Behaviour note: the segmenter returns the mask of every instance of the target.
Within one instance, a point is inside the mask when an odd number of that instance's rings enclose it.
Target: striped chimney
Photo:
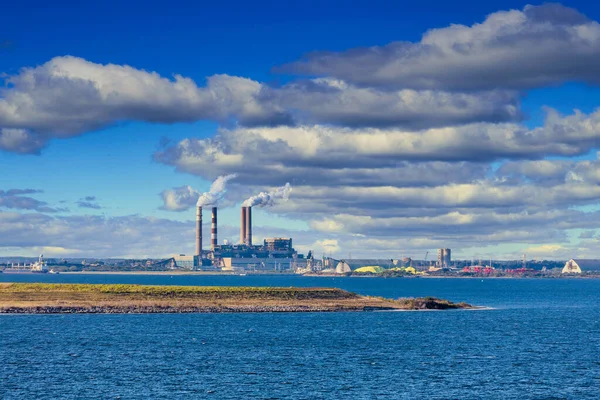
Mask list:
[[[202,207],[198,205],[196,215],[196,256],[201,257],[202,245]]]
[[[212,214],[211,235],[211,250],[213,250],[214,251],[218,244],[217,235],[217,207],[212,207]]]

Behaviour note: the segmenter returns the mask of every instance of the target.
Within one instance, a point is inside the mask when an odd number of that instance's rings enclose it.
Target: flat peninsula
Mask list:
[[[324,312],[347,311],[410,310],[428,310],[463,309],[476,308],[466,303],[455,303],[430,297],[392,300],[379,297],[363,296],[339,289],[329,288],[225,287],[178,286],[154,286],[119,284],[53,284],[31,283],[0,283],[0,313],[21,314],[105,313],[213,313],[236,312]]]

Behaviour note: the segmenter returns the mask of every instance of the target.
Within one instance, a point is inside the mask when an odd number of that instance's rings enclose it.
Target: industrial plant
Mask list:
[[[239,243],[235,244],[226,241],[220,245],[218,239],[218,208],[216,204],[225,192],[225,183],[235,175],[230,176],[220,177],[214,182],[209,191],[201,195],[196,206],[195,243],[195,252],[193,256],[180,255],[173,257],[172,261],[174,269],[244,272],[290,271],[302,274],[321,273],[343,274],[376,271],[416,272],[416,268],[427,265],[427,254],[423,263],[415,262],[410,258],[379,260],[371,260],[353,259],[339,260],[328,257],[316,260],[310,251],[306,257],[294,250],[292,238],[273,237],[264,239],[260,244],[253,243],[253,225],[252,212],[254,206],[266,206],[274,204],[275,199],[286,199],[292,189],[288,184],[271,192],[262,192],[242,202],[240,217],[240,236]],[[203,211],[210,206],[211,213],[210,250],[203,249]],[[430,269],[435,270],[451,268],[451,249],[438,249],[437,269],[433,267],[433,261]]]
[[[178,268],[193,269],[213,269],[218,268],[224,270],[286,270],[307,266],[303,255],[298,253],[293,247],[292,238],[267,238],[260,244],[253,244],[252,221],[252,206],[242,206],[240,222],[240,240],[238,244],[225,243],[219,245],[218,238],[218,210],[216,206],[211,207],[211,227],[210,250],[203,250],[203,235],[202,231],[203,219],[203,206],[196,206],[196,227],[195,254],[191,256],[180,255],[173,258]]]
[[[322,275],[379,275],[386,276],[407,275],[422,276],[427,275],[440,276],[534,276],[558,269],[548,261],[543,261],[539,269],[528,267],[525,254],[522,261],[517,263],[490,260],[487,265],[480,259],[477,263],[474,257],[471,261],[453,261],[451,248],[437,248],[437,259],[428,260],[429,250],[422,260],[405,257],[386,259],[339,259],[324,256],[318,260],[310,250],[306,257],[294,250],[292,238],[277,237],[267,238],[257,245],[253,241],[253,207],[262,207],[274,205],[278,200],[287,200],[291,190],[289,183],[270,192],[262,192],[249,198],[242,203],[240,217],[240,238],[237,244],[225,241],[220,245],[218,239],[218,209],[217,205],[224,194],[227,181],[237,176],[233,174],[219,177],[212,184],[210,190],[200,196],[196,205],[195,254],[187,256],[182,254],[160,263],[163,268],[172,269],[235,272],[242,274],[246,272],[283,272],[307,275],[317,274]],[[594,273],[598,260],[570,260],[558,273],[569,274]],[[210,250],[203,249],[203,208],[211,208]]]

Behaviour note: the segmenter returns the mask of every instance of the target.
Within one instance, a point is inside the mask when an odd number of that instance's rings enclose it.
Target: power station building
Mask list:
[[[243,258],[225,257],[220,260],[220,266],[223,271],[231,271],[235,272],[248,271],[284,271],[295,270],[299,268],[306,268],[307,264],[309,260],[302,258]]]
[[[240,223],[240,244],[218,244],[218,232],[217,207],[211,207],[211,247],[209,251],[203,250],[202,224],[203,220],[203,208],[199,205],[196,209],[196,249],[194,257],[181,255],[174,258],[177,267],[188,269],[191,263],[194,269],[226,267],[232,269],[242,264],[249,264],[235,260],[251,259],[255,269],[268,269],[275,270],[289,266],[298,259],[303,259],[303,255],[299,254],[293,247],[291,238],[266,238],[261,245],[254,245],[252,237],[252,207],[242,207]],[[259,259],[263,260],[278,259],[278,262],[263,261],[255,262]]]

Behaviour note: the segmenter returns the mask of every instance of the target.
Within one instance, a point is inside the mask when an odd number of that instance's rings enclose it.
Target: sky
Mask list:
[[[239,241],[239,208],[246,198],[290,184],[291,194],[254,210],[254,241],[273,236],[292,237],[298,251],[338,257],[422,258],[440,248],[452,248],[454,258],[537,259],[599,258],[600,164],[598,157],[600,134],[600,6],[592,2],[542,3],[499,1],[342,2],[332,1],[126,2],[23,2],[6,7],[0,15],[0,256],[95,257],[163,257],[194,252],[195,200],[219,177],[232,175],[219,202],[219,240]]]

